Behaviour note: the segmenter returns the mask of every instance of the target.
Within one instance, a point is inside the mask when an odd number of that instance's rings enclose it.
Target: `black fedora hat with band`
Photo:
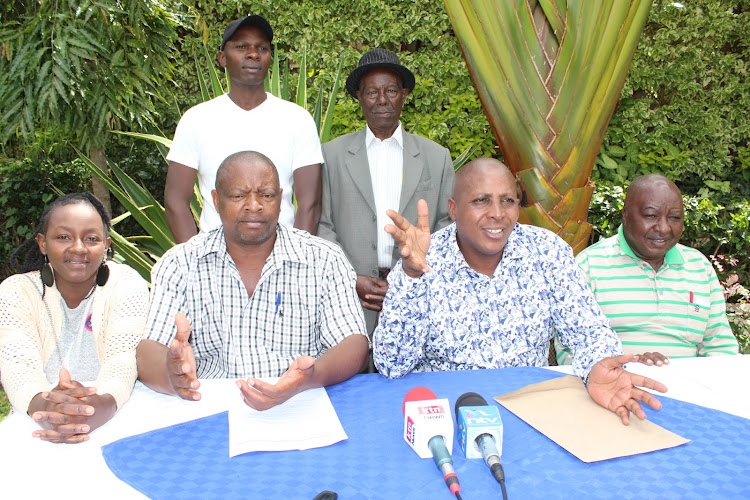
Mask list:
[[[250,15],[237,19],[229,24],[225,29],[222,39],[220,50],[223,50],[227,42],[236,32],[240,27],[247,26],[256,27],[262,31],[266,37],[269,43],[271,43],[273,39],[273,31],[269,22],[263,17],[259,15]]]
[[[389,50],[379,48],[370,50],[360,58],[358,66],[349,75],[346,81],[346,89],[350,95],[356,99],[356,94],[359,89],[360,80],[369,71],[376,68],[385,68],[394,72],[399,75],[402,81],[402,85],[410,91],[414,90],[415,84],[415,78],[413,73],[407,68],[401,64],[397,55]]]

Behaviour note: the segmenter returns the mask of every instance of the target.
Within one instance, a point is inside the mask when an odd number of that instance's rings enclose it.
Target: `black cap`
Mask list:
[[[399,75],[402,81],[402,85],[410,91],[414,90],[415,84],[415,78],[412,72],[400,63],[398,56],[387,49],[371,49],[360,58],[358,66],[349,75],[345,85],[348,92],[352,97],[356,98],[356,94],[359,89],[360,80],[369,71],[376,68],[385,68],[393,71]]]
[[[268,21],[263,17],[259,15],[251,15],[235,20],[226,27],[224,32],[220,49],[223,50],[227,42],[236,32],[240,27],[247,26],[255,27],[261,30],[265,35],[269,43],[271,43],[273,39],[273,31]]]

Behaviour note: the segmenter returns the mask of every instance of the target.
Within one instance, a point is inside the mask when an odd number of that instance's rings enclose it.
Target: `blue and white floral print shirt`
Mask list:
[[[373,341],[374,362],[380,373],[390,378],[401,377],[412,371],[437,371],[547,365],[550,341],[556,330],[562,343],[571,349],[575,356],[573,367],[575,373],[585,380],[593,365],[602,358],[622,354],[621,343],[603,315],[574,259],[571,247],[555,234],[545,229],[517,223],[507,241],[502,258],[492,277],[478,273],[469,266],[458,248],[455,223],[432,235],[427,261],[431,270],[415,280],[404,273],[400,260],[388,276],[389,286]]]

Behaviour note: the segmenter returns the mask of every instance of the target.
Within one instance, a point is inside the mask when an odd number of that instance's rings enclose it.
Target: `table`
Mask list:
[[[388,498],[392,488],[402,493],[401,498],[451,498],[431,460],[420,460],[402,440],[401,402],[405,393],[414,386],[426,385],[440,397],[448,397],[452,404],[462,392],[475,391],[489,398],[547,378],[551,372],[540,369],[510,369],[411,375],[392,382],[377,375],[361,375],[327,390],[351,439],[328,448],[298,452],[250,454],[235,458],[247,465],[242,471],[246,484],[258,486],[244,491],[246,498],[310,498],[323,489],[337,490],[341,498]],[[668,464],[689,456],[702,446],[698,439],[680,448],[595,464],[583,464],[501,408],[506,430],[503,456],[510,498],[570,498],[596,498],[597,488],[606,488],[610,496],[635,497],[646,491],[657,497],[741,498],[750,495],[749,462],[735,459],[707,470],[669,469]],[[80,498],[80,493],[62,485],[79,484],[98,497],[105,493],[108,498],[144,498],[140,493],[115,477],[103,459],[101,447],[125,437],[224,412],[230,399],[238,397],[238,389],[229,380],[204,380],[202,384],[203,401],[196,403],[158,394],[138,383],[131,399],[111,422],[93,433],[90,441],[77,445],[55,445],[30,438],[36,424],[23,414],[11,414],[0,426],[0,466],[4,491],[18,494],[32,487],[35,495],[52,494],[57,498]],[[750,355],[707,359],[673,360],[669,366],[659,368],[633,364],[629,368],[664,381],[674,397],[730,412],[743,418],[718,414],[736,429],[729,442],[720,444],[738,455],[750,457],[750,404],[747,386],[750,373]],[[462,459],[457,451],[453,454],[465,499],[487,498],[488,491],[499,498],[499,490],[481,461]],[[709,411],[665,398],[662,412],[648,412],[651,419],[689,438],[695,426],[711,426],[705,422],[693,422],[690,417]],[[177,457],[189,464],[177,471],[201,485],[206,483],[206,472],[189,466],[197,451],[185,445]],[[581,482],[582,493],[574,493],[558,472],[572,466],[585,467],[588,472]],[[725,467],[739,467],[734,473],[743,480],[730,491],[711,482],[712,475],[725,472]],[[665,474],[676,474],[691,487],[681,492],[663,487]],[[379,491],[357,489],[375,479],[388,486]],[[220,414],[202,423],[216,430],[226,418]],[[150,454],[141,460],[148,470],[162,471]],[[287,470],[273,466],[276,460],[294,460],[295,468]],[[369,449],[360,446],[365,438],[380,444],[389,454],[375,446]],[[200,488],[193,491],[195,498],[213,496]],[[273,480],[295,485],[294,491],[286,490]],[[629,469],[638,467],[637,478]],[[227,444],[215,443],[208,450]],[[163,482],[172,481],[165,472]],[[378,414],[367,413],[377,406]],[[192,428],[183,438],[193,436]],[[558,367],[563,373],[570,368]]]

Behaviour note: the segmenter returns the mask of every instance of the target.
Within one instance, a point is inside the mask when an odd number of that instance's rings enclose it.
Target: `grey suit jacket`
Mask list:
[[[365,142],[365,129],[339,137],[323,145],[324,164],[322,172],[322,212],[317,235],[341,246],[357,274],[378,277],[377,240],[377,222],[374,197]],[[447,149],[428,139],[404,132],[403,137],[404,153],[403,176],[399,213],[415,225],[417,218],[417,201],[425,198],[429,208],[430,227],[433,232],[451,223],[447,202],[451,195],[454,176],[453,163]],[[374,330],[377,313],[364,309],[369,334]],[[397,262],[399,256],[397,247],[393,253],[392,265]]]

